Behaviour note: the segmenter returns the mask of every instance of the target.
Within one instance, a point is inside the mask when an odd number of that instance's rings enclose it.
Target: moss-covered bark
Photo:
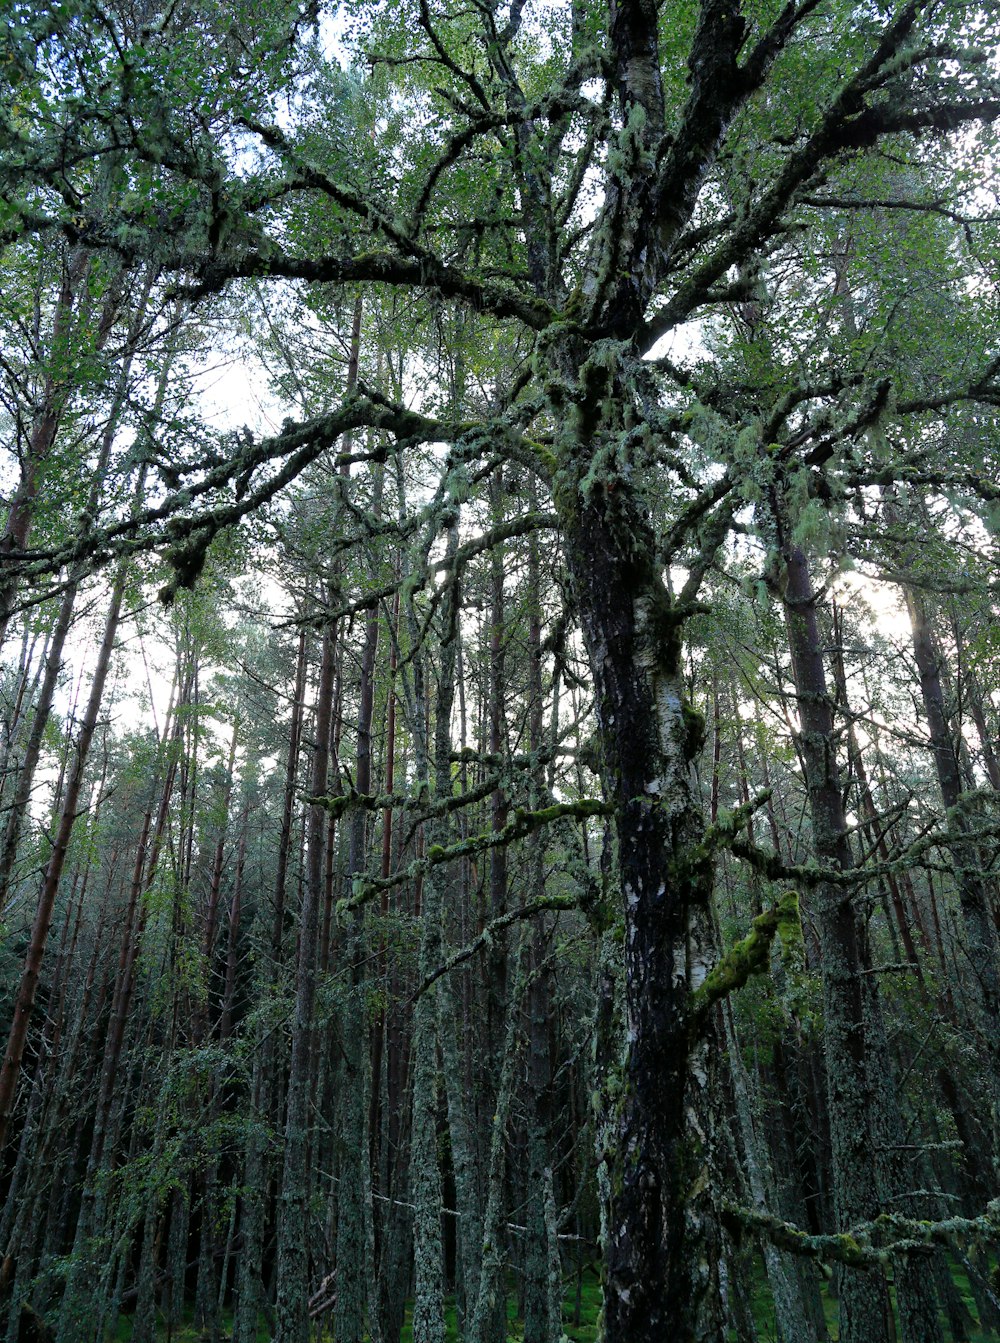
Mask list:
[[[723,1332],[717,1276],[720,1256],[709,1169],[713,1115],[714,1025],[706,1016],[702,1033],[692,1032],[692,997],[718,960],[710,910],[712,860],[704,845],[705,829],[691,764],[700,748],[699,718],[689,702],[682,672],[678,623],[656,565],[653,541],[623,459],[601,449],[625,429],[616,408],[626,398],[612,368],[583,371],[574,440],[566,442],[555,494],[566,536],[566,553],[594,680],[605,794],[614,806],[618,882],[624,933],[625,1054],[608,1078],[605,1101],[614,1111],[602,1126],[606,1150],[598,1154],[607,1167],[604,1329],[608,1340],[722,1340]]]

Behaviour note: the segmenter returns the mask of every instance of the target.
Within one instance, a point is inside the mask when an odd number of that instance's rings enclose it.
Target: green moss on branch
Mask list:
[[[348,912],[365,904],[379,892],[390,889],[426,872],[432,867],[515,841],[546,825],[567,818],[583,819],[612,814],[613,805],[602,800],[584,798],[571,802],[559,803],[534,811],[517,808],[508,824],[500,830],[477,835],[448,846],[431,845],[424,857],[413,861],[404,868],[385,878],[356,878],[352,896],[338,903],[338,913]]]
[[[744,985],[751,976],[764,973],[768,970],[772,943],[777,936],[785,954],[799,942],[801,931],[798,893],[791,891],[785,893],[772,907],[755,918],[748,936],[735,944],[725,954],[690,997],[695,1029],[699,1028],[713,1005]]]
[[[957,1246],[997,1246],[1000,1242],[1000,1200],[992,1200],[978,1217],[949,1217],[938,1221],[920,1220],[886,1212],[870,1222],[854,1225],[845,1233],[812,1235],[772,1214],[726,1201],[720,1207],[723,1222],[735,1237],[749,1231],[785,1251],[805,1257],[860,1269],[880,1267],[898,1255],[925,1255],[935,1248],[953,1249]]]

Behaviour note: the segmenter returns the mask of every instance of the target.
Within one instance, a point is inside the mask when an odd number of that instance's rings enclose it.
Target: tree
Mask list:
[[[981,346],[941,368],[933,391],[853,359],[819,328],[814,359],[733,378],[723,364],[695,366],[660,350],[670,336],[693,331],[733,303],[753,303],[761,274],[782,262],[880,152],[941,160],[946,193],[959,191],[961,135],[981,136],[1000,112],[1000,92],[984,52],[996,43],[996,11],[909,1],[884,10],[805,0],[744,11],[734,0],[709,0],[661,15],[651,0],[449,11],[424,1],[351,10],[371,75],[352,82],[322,59],[321,38],[290,5],[267,6],[255,34],[238,21],[221,33],[212,7],[169,8],[149,19],[103,6],[16,12],[5,42],[3,225],[8,239],[59,231],[71,244],[130,263],[153,257],[188,300],[206,302],[244,282],[414,291],[429,308],[468,309],[470,352],[502,393],[458,406],[430,395],[414,410],[363,381],[332,410],[286,426],[275,435],[171,462],[162,499],[128,520],[106,511],[96,528],[37,556],[12,548],[13,572],[27,575],[81,554],[99,561],[123,549],[161,545],[175,573],[169,592],[195,583],[214,538],[259,508],[352,429],[380,431],[398,459],[422,444],[443,446],[440,481],[423,516],[429,535],[450,534],[470,478],[498,456],[528,474],[552,506],[593,689],[601,799],[584,799],[613,818],[615,913],[622,926],[624,989],[622,1052],[604,1081],[605,1326],[608,1339],[722,1339],[719,1222],[709,1170],[716,1140],[718,1023],[700,991],[723,981],[711,902],[715,856],[750,815],[707,826],[693,770],[705,732],[687,685],[684,634],[754,485],[776,470],[819,481],[842,470],[862,485],[886,474],[868,430],[969,402],[995,403],[997,362]],[[981,474],[938,462],[923,478],[977,500],[997,493]],[[110,151],[129,156],[112,200],[95,186],[93,164]],[[351,152],[360,127],[372,138],[373,153]],[[294,119],[278,115],[291,92],[302,101]],[[38,114],[38,133],[25,126],[22,102]]]

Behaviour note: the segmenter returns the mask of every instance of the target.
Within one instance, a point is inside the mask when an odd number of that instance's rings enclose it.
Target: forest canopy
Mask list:
[[[205,1338],[294,1343],[562,1342],[964,1343],[1000,1337],[1000,791],[998,194],[1000,11],[992,1],[689,0],[382,0],[375,2],[4,0],[0,48],[0,1099],[0,1320],[6,1341]]]

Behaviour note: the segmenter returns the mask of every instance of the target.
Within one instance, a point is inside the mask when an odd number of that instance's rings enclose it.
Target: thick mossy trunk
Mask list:
[[[565,530],[566,552],[594,682],[605,792],[616,808],[617,868],[624,931],[625,1045],[620,1067],[608,1073],[604,1103],[614,1110],[601,1125],[608,1148],[598,1155],[608,1168],[605,1261],[605,1333],[609,1341],[716,1340],[723,1338],[718,1283],[720,1248],[707,1165],[711,1135],[713,1023],[694,1038],[690,998],[717,958],[709,907],[712,874],[691,767],[702,743],[702,720],[687,701],[677,623],[655,561],[654,541],[627,479],[612,469],[601,480],[584,477],[578,456],[557,478],[556,495]]]

